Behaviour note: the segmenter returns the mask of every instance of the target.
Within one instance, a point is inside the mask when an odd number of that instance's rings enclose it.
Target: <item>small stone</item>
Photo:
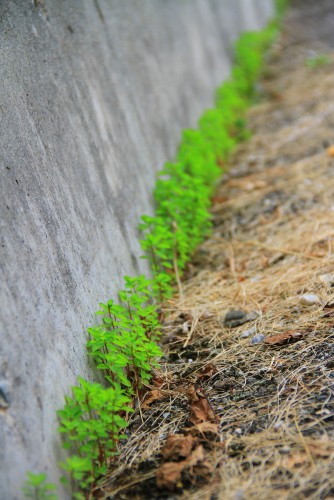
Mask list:
[[[332,286],[334,283],[334,274],[324,274],[319,276],[319,281],[326,285],[326,286]]]
[[[242,429],[241,428],[237,428],[234,430],[235,434],[240,435],[242,434]]]
[[[260,316],[259,315],[256,311],[252,311],[248,313],[244,311],[238,310],[230,310],[225,316],[223,323],[224,326],[232,328],[239,326],[249,321],[251,321],[258,318]]]
[[[243,318],[247,313],[243,311],[239,310],[232,310],[228,312],[225,317],[225,321],[229,321]]]
[[[166,412],[162,414],[164,418],[168,418],[170,416],[170,412]]]
[[[288,446],[284,446],[280,448],[279,451],[280,454],[289,454],[291,450],[292,449]]]
[[[255,335],[251,340],[250,342],[253,346],[254,345],[261,343],[265,338],[265,336],[261,334],[259,334]]]
[[[189,358],[188,361],[188,363],[193,363],[193,359]]]
[[[318,296],[314,294],[305,294],[301,296],[300,297],[300,301],[303,305],[307,305],[309,306],[317,304],[321,303],[320,302],[320,300]]]
[[[252,311],[246,314],[247,321],[252,321],[258,318],[259,317],[259,313],[256,312],[258,311]]]
[[[224,326],[232,328],[242,325],[245,322],[246,312],[239,310],[230,310],[225,316],[223,323]]]
[[[285,423],[281,420],[280,420],[276,422],[273,427],[275,430],[279,430],[284,424]]]
[[[246,338],[252,335],[256,334],[257,331],[255,326],[254,326],[250,328],[246,330],[245,330],[241,333],[240,338]]]
[[[182,332],[185,334],[189,333],[190,329],[190,325],[189,325],[188,321],[187,321],[183,323],[182,328]]]

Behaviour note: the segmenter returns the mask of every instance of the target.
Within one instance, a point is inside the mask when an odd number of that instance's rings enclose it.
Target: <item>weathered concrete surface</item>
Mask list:
[[[20,490],[26,471],[46,471],[50,479],[56,481],[59,473],[56,463],[62,456],[55,411],[62,406],[64,396],[78,375],[91,376],[85,352],[85,330],[93,321],[93,313],[99,301],[107,300],[121,285],[123,275],[146,271],[145,262],[137,259],[141,253],[136,228],[140,215],[151,211],[151,195],[155,173],[165,161],[174,157],[181,129],[194,125],[203,109],[211,105],[213,89],[229,74],[231,44],[241,30],[259,28],[272,13],[271,0],[114,0],[93,0],[82,2],[74,0],[39,0],[37,8],[31,0],[10,0],[0,4],[1,98],[1,177],[0,192],[1,214],[0,266],[1,272],[0,419],[0,497],[7,500],[23,498]]]

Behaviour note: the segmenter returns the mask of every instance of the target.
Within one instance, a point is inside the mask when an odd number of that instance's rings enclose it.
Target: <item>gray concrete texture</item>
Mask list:
[[[242,30],[260,28],[273,13],[272,0],[3,0],[0,4],[0,110],[1,118],[0,193],[1,215],[0,250],[1,254],[0,325],[0,498],[4,500],[22,499],[20,489],[27,470],[47,473],[50,480],[57,481],[60,473],[57,461],[64,457],[57,431],[56,410],[63,406],[64,398],[78,375],[95,378],[85,352],[86,328],[91,325],[99,302],[115,296],[125,276],[148,272],[145,261],[138,259],[141,254],[137,227],[141,214],[152,213],[152,192],[156,173],[166,161],[174,159],[182,128],[195,126],[204,108],[212,106],[214,88],[228,76],[231,64],[231,45]]]

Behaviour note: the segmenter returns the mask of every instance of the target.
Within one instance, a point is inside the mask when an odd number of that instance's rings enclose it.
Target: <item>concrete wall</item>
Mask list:
[[[121,285],[123,275],[147,271],[145,262],[137,259],[141,252],[136,228],[141,214],[151,212],[151,196],[155,173],[165,161],[174,157],[182,128],[194,126],[203,109],[212,105],[213,90],[229,74],[231,45],[241,30],[260,28],[272,13],[272,0],[16,0],[0,2],[0,114],[1,118],[0,193],[1,215],[0,248],[0,329],[0,471],[0,499],[22,499],[20,488],[27,470],[47,472],[51,480],[56,481],[59,473],[56,463],[62,455],[57,429],[56,412],[77,375],[93,377],[85,353],[86,329],[93,322],[98,303],[114,296]]]

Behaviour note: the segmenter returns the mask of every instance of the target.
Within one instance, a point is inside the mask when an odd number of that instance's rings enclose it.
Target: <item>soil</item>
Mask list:
[[[104,498],[123,499],[269,499],[317,499],[334,498],[334,83],[334,7],[333,1],[298,1],[293,2],[284,24],[282,34],[270,53],[259,87],[259,102],[248,112],[252,138],[239,147],[220,183],[213,201],[212,214],[214,229],[212,237],[201,245],[188,269],[179,294],[166,305],[163,330],[164,357],[140,406],[131,418],[128,440],[122,444],[120,461],[103,483]],[[328,56],[324,63],[309,64],[310,59],[324,54]]]

